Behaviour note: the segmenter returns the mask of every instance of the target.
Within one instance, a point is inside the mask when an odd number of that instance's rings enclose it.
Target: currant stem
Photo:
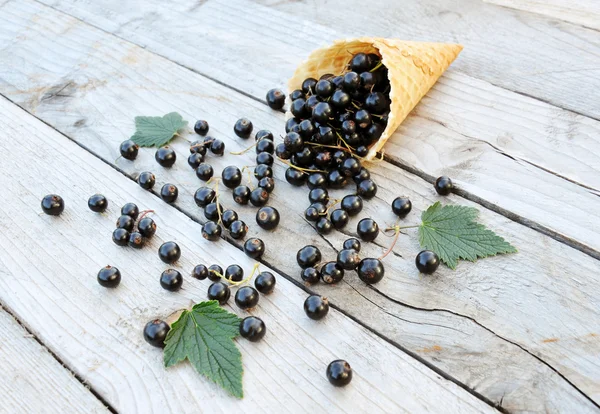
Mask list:
[[[384,254],[377,259],[380,260],[381,260],[385,258],[388,254],[392,252],[393,248],[395,245],[398,239],[400,234],[400,230],[398,226],[396,226],[396,233],[393,241],[390,246]]]
[[[292,168],[305,172],[316,172],[327,173],[327,172],[323,170],[311,169],[304,168],[293,165],[293,164],[286,160],[279,158],[280,161],[285,164]]]
[[[238,152],[230,152],[231,155],[242,155],[247,152],[253,148],[257,145],[258,141],[255,142],[255,143],[243,150]]]
[[[145,216],[150,213],[154,213],[154,210],[150,210],[152,209],[148,210],[144,210],[140,213],[143,213],[139,216],[138,221],[141,221],[144,217]]]
[[[227,281],[230,285],[234,286],[238,286],[246,283],[250,281],[256,272],[260,265],[261,264],[257,263],[254,266],[250,275],[242,280],[237,282],[232,281],[228,279],[219,273],[213,271],[215,275],[216,274],[221,278]]]
[[[376,64],[376,66],[372,68],[369,72],[371,72],[371,73],[375,71],[380,68],[380,67],[384,65],[383,64],[381,60]]]

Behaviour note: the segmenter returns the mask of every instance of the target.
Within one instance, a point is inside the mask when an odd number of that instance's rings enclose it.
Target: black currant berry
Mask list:
[[[369,218],[361,219],[357,225],[357,233],[362,240],[369,242],[375,240],[379,233],[379,228],[377,223],[373,219]]]
[[[361,248],[361,241],[355,238],[350,238],[346,240],[345,240],[343,244],[343,249],[352,249],[356,251],[356,252],[360,252]]]
[[[342,387],[347,385],[351,382],[353,374],[352,368],[350,366],[346,361],[342,360],[335,360],[329,364],[326,371],[326,375],[328,379],[331,384],[337,387]]]
[[[179,259],[181,255],[181,251],[178,245],[175,242],[169,241],[162,244],[159,249],[158,253],[159,257],[164,263],[171,264],[175,262]]]
[[[337,262],[327,262],[321,269],[321,277],[324,283],[329,284],[334,284],[339,282],[343,279],[344,275],[344,271],[342,267],[337,264]]]
[[[207,296],[209,300],[217,300],[220,305],[225,305],[229,299],[231,292],[229,287],[225,283],[221,282],[216,282],[211,284],[208,289]]]
[[[264,294],[268,294],[272,293],[275,287],[276,283],[276,279],[274,275],[270,272],[264,271],[257,276],[255,280],[255,287],[260,293]]]
[[[232,189],[240,185],[242,178],[242,174],[239,168],[235,166],[229,166],[224,168],[221,175],[223,184],[228,188]]]
[[[209,129],[209,125],[207,121],[203,120],[199,120],[194,124],[194,129],[195,133],[200,134],[198,135],[204,136],[208,133]]]
[[[316,268],[312,267],[304,268],[301,272],[301,278],[305,283],[310,285],[315,284],[319,282],[321,278],[321,274]]]
[[[139,214],[139,210],[138,206],[134,203],[127,203],[121,207],[121,215],[126,215],[130,216],[133,220],[137,219]]]
[[[363,158],[367,156],[369,151],[368,147],[364,145],[361,145],[356,148],[355,153],[357,156]]]
[[[410,199],[407,197],[398,197],[393,200],[391,207],[393,212],[399,217],[402,218],[406,217],[411,210],[412,206]]]
[[[341,127],[341,131],[344,135],[348,135],[352,134],[356,132],[356,123],[352,120],[347,120],[342,123]]]
[[[389,104],[387,99],[383,93],[379,92],[370,92],[365,99],[365,108],[372,113],[376,114],[380,114],[384,112],[389,108]]]
[[[286,181],[291,184],[295,186],[301,186],[305,183],[307,178],[307,174],[305,172],[292,167],[291,167],[286,170],[285,175]]]
[[[266,177],[272,178],[273,176],[273,171],[271,167],[267,165],[261,164],[255,167],[254,171],[254,175],[257,180],[259,180]]]
[[[305,211],[305,218],[309,221],[316,222],[318,219],[326,214],[327,208],[324,204],[320,203],[314,203],[309,206]]]
[[[358,265],[360,261],[360,258],[357,252],[353,249],[344,249],[338,252],[337,259],[337,263],[342,269],[347,270],[355,270]]]
[[[127,215],[122,215],[117,219],[116,223],[116,227],[124,229],[130,232],[134,229],[135,221],[131,216]]]
[[[315,93],[322,98],[327,98],[332,95],[335,89],[334,85],[328,80],[324,79],[321,79],[316,83],[315,88]]]
[[[292,155],[292,152],[288,150],[284,143],[281,143],[276,146],[275,151],[275,155],[279,158],[284,160],[288,160]]]
[[[204,207],[211,203],[215,200],[216,194],[214,190],[208,187],[201,187],[195,192],[194,199],[195,203],[200,207]]]
[[[234,201],[239,204],[244,205],[248,204],[250,197],[251,191],[249,187],[244,185],[240,185],[233,189],[232,193]]]
[[[349,106],[351,102],[351,98],[349,94],[342,90],[338,89],[333,94],[330,100],[331,105],[338,110],[344,110]]]
[[[326,316],[329,310],[329,304],[327,298],[322,297],[318,295],[311,295],[305,300],[304,305],[304,311],[308,317],[314,320],[320,320]]]
[[[212,281],[219,281],[221,280],[221,276],[224,276],[224,272],[221,266],[214,264],[208,268],[208,279]]]
[[[238,240],[236,239],[241,239],[245,237],[247,233],[248,229],[248,226],[241,220],[237,220],[232,223],[231,224],[229,228],[229,233],[232,238]]]
[[[233,282],[239,282],[243,280],[244,276],[244,272],[241,266],[237,265],[238,264],[235,264],[228,266],[225,271],[224,277],[228,280],[232,281]]]
[[[302,119],[306,117],[307,116],[306,103],[305,99],[301,98],[295,100],[293,100],[290,107],[290,111],[294,116],[295,118]]]
[[[317,220],[315,227],[318,233],[324,235],[330,234],[333,229],[333,224],[329,219],[325,217],[322,217]]]
[[[97,212],[104,212],[108,206],[108,202],[107,198],[103,195],[99,194],[96,194],[91,196],[88,200],[88,206],[92,211]]]
[[[241,309],[247,310],[255,307],[258,303],[259,299],[259,295],[258,291],[254,288],[249,286],[243,286],[238,289],[235,295],[235,302],[237,306]]]
[[[170,326],[166,322],[162,320],[157,319],[147,323],[144,328],[143,333],[144,338],[146,342],[153,346],[160,348],[165,348],[165,340],[169,331],[170,331]]]
[[[355,123],[360,127],[358,128],[364,129],[368,127],[372,122],[372,119],[370,113],[366,110],[362,109],[357,111],[356,112],[354,116]]]
[[[365,199],[370,199],[372,198],[376,195],[378,188],[377,186],[372,180],[368,179],[360,182],[357,186],[357,194],[361,196],[361,197]]]
[[[266,230],[272,230],[276,228],[280,221],[280,216],[278,210],[273,207],[267,206],[268,207],[263,207],[258,210],[256,216],[256,221],[258,225],[262,228]]]
[[[234,127],[234,131],[237,136],[241,138],[245,139],[249,138],[253,128],[253,125],[251,121],[246,118],[241,118],[235,123]]]
[[[345,210],[341,209],[336,209],[331,212],[329,220],[330,220],[333,225],[335,229],[341,229],[345,227],[349,220],[349,215]]]
[[[359,172],[355,175],[353,177],[353,181],[357,184],[358,184],[363,181],[366,180],[370,179],[370,174],[368,170],[364,167],[362,167]]]
[[[198,178],[204,181],[206,181],[210,180],[213,176],[214,172],[213,167],[209,164],[205,163],[201,163],[196,170],[196,174]]]
[[[168,183],[162,186],[161,190],[160,195],[163,200],[168,203],[172,203],[175,202],[178,196],[178,188],[173,184]]]
[[[275,182],[273,178],[269,177],[264,177],[258,181],[258,187],[259,187],[270,193],[274,190],[275,186]]]
[[[349,216],[354,216],[358,214],[362,211],[363,207],[363,202],[361,197],[357,195],[348,195],[343,198],[341,202],[340,207],[347,212]]]
[[[225,143],[222,141],[218,139],[214,139],[212,143],[210,145],[210,151],[215,155],[222,156],[224,152],[225,148]]]
[[[150,238],[155,234],[157,226],[156,225],[153,219],[148,217],[143,217],[138,223],[137,227],[139,232],[142,236],[146,238]]]
[[[203,238],[209,241],[215,241],[219,240],[222,230],[220,225],[213,221],[207,221],[202,227],[201,233]]]
[[[297,253],[296,259],[299,266],[304,269],[304,268],[313,267],[321,261],[322,256],[320,251],[317,246],[311,245],[307,245],[300,249]]]
[[[268,106],[273,109],[278,110],[284,107],[285,99],[285,94],[279,89],[272,89],[267,92],[266,99]]]
[[[139,147],[136,143],[131,140],[127,140],[123,142],[122,142],[120,146],[120,153],[123,158],[130,160],[135,160],[138,154],[139,148]]]
[[[429,250],[424,250],[417,255],[415,260],[416,266],[421,273],[430,274],[434,273],[437,269],[440,263],[438,255],[434,252]]]
[[[256,159],[256,164],[259,165],[265,165],[272,166],[274,162],[274,156],[267,152],[262,152],[257,154]]]
[[[348,177],[350,177],[354,176],[360,172],[361,167],[362,167],[360,163],[356,158],[352,157],[345,159],[340,167],[340,171],[345,175]]]
[[[205,280],[208,276],[208,269],[205,265],[201,264],[197,265],[196,265],[192,271],[192,272],[191,276],[196,279],[201,280]]]
[[[380,259],[372,258],[366,258],[361,260],[356,270],[360,279],[364,282],[368,284],[374,284],[379,282],[383,277],[385,272],[383,264]]]
[[[315,127],[312,121],[308,119],[301,121],[299,125],[300,130],[299,133],[304,140],[308,140],[314,135],[315,131]]]
[[[257,342],[261,340],[264,336],[266,332],[266,326],[264,322],[259,318],[254,316],[248,316],[241,321],[239,329],[240,336],[247,339],[252,342]]]
[[[302,138],[298,133],[294,132],[288,132],[284,138],[284,144],[288,150],[292,152],[293,153],[300,151],[303,147],[304,146],[304,142]]]
[[[322,101],[317,95],[312,95],[306,99],[305,104],[306,110],[308,113],[312,113],[312,110],[316,104]]]
[[[155,183],[155,176],[153,173],[149,172],[142,172],[138,177],[137,181],[141,188],[148,190],[152,189]]]
[[[439,195],[447,195],[451,193],[453,189],[453,185],[452,181],[449,177],[445,176],[440,176],[436,181],[434,185],[434,187],[436,191]]]
[[[342,86],[345,91],[349,93],[351,93],[357,91],[360,86],[361,79],[358,73],[352,71],[347,73],[346,73],[343,78]]]
[[[202,140],[197,140],[199,141],[195,141],[190,144],[190,153],[198,153],[202,155],[206,155],[207,149],[206,143]]]
[[[326,177],[323,173],[315,172],[316,173],[311,173],[308,177],[307,181],[307,185],[310,189],[321,188],[325,188],[327,182]]]
[[[188,164],[191,168],[196,169],[200,164],[204,162],[205,156],[200,153],[195,152],[197,153],[191,153],[188,157]]]
[[[133,232],[129,234],[128,245],[129,246],[133,248],[140,249],[144,246],[145,242],[145,240],[143,236],[140,232]]]
[[[180,289],[183,283],[183,278],[179,271],[172,269],[167,269],[161,274],[160,283],[162,287],[166,290],[171,291],[176,291]]]
[[[41,202],[41,207],[44,213],[49,215],[56,216],[60,215],[64,210],[64,200],[59,195],[51,194],[44,197]]]
[[[255,149],[257,154],[264,152],[271,154],[273,154],[275,147],[273,141],[268,139],[262,139],[257,142]]]
[[[175,151],[171,148],[167,146],[158,149],[155,154],[155,159],[158,163],[160,165],[166,168],[169,168],[173,166],[176,160],[176,155]]]
[[[120,246],[127,246],[129,238],[130,232],[123,228],[118,228],[114,230],[112,235],[112,239],[114,243]]]
[[[347,179],[338,169],[333,169],[328,173],[327,178],[327,184],[328,188],[335,189],[341,189],[347,185]]]
[[[351,58],[349,65],[350,69],[355,72],[360,73],[369,71],[372,67],[372,64],[370,55],[363,53],[357,53]]]
[[[117,287],[120,283],[121,279],[121,274],[119,270],[115,267],[107,265],[98,272],[97,276],[97,280],[100,285],[107,288],[113,288]]]
[[[211,203],[204,207],[204,214],[207,219],[213,221],[218,221],[223,211],[223,207],[218,203],[216,201]]]
[[[261,239],[257,238],[249,238],[244,244],[244,251],[249,258],[257,259],[261,257],[264,253],[265,249],[265,244]]]
[[[273,134],[270,131],[266,130],[259,130],[255,135],[255,141],[267,140],[272,141],[274,140]]]
[[[363,133],[363,137],[365,140],[366,145],[369,145],[374,142],[378,140],[382,134],[385,128],[381,125],[376,123],[372,123],[369,127],[362,132]]]
[[[269,199],[269,193],[264,189],[260,187],[256,187],[250,194],[250,198],[249,199],[251,204],[256,207],[260,207],[265,206]]]
[[[326,189],[322,188],[316,188],[309,191],[309,200],[311,204],[316,203],[328,204],[329,198],[328,192]]]
[[[238,214],[233,210],[225,210],[221,215],[221,222],[225,228],[229,229],[229,228],[234,221],[238,220]]]
[[[313,78],[308,78],[303,81],[302,86],[302,92],[304,92],[304,94],[314,94],[315,87],[317,83],[317,80]]]
[[[291,118],[287,120],[285,124],[285,132],[287,133],[289,132],[295,127],[299,124],[300,120],[295,118]]]
[[[325,102],[320,102],[313,108],[312,113],[312,117],[313,121],[318,122],[323,124],[327,124],[333,116],[333,108],[329,103]]]

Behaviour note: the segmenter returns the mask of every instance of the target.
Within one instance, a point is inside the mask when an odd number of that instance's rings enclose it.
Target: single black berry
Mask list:
[[[268,139],[262,139],[257,142],[255,149],[257,154],[264,152],[271,154],[273,154],[275,147],[273,141]]]
[[[286,181],[291,184],[295,186],[301,186],[305,183],[307,178],[307,174],[305,172],[292,167],[290,167],[286,170],[285,175]]]
[[[350,238],[346,240],[345,240],[343,244],[343,249],[352,249],[356,251],[356,252],[360,252],[361,248],[361,241],[355,238]]]
[[[371,115],[367,110],[363,109],[356,111],[354,118],[355,123],[357,124],[359,128],[364,129],[368,127],[371,124],[372,120]]]
[[[370,92],[365,99],[365,108],[372,113],[376,114],[380,114],[384,112],[389,108],[389,104],[387,99],[383,93],[379,92]]]
[[[357,225],[357,233],[362,240],[369,242],[375,240],[379,233],[379,227],[377,223],[373,219],[369,218],[361,219]]]
[[[183,283],[183,278],[180,272],[174,269],[167,269],[161,274],[160,281],[161,286],[166,290],[171,291],[176,291],[180,289]]]
[[[97,276],[97,280],[100,285],[107,288],[113,288],[117,287],[120,283],[121,279],[121,274],[119,270],[115,267],[107,265],[98,272]]]
[[[164,263],[171,264],[175,262],[179,259],[181,255],[181,251],[178,245],[175,242],[169,241],[162,244],[159,249],[158,253],[159,257]]]
[[[121,207],[121,214],[123,215],[127,215],[131,217],[135,220],[137,219],[139,214],[139,210],[138,206],[134,203],[127,203]]]
[[[352,368],[350,366],[346,361],[342,360],[335,360],[329,364],[326,371],[326,375],[328,379],[331,384],[337,387],[342,387],[347,385],[351,382],[353,374]]]
[[[354,157],[350,157],[350,158],[345,159],[340,167],[340,171],[348,177],[352,177],[359,173],[361,168],[362,167],[360,162],[355,158]]]
[[[228,188],[232,189],[240,185],[242,178],[242,174],[239,168],[235,166],[228,166],[223,169],[221,176],[223,184]]]
[[[275,287],[276,283],[276,279],[274,275],[270,272],[264,271],[257,276],[255,280],[255,287],[260,293],[264,294],[268,294],[272,293]]]
[[[412,206],[410,199],[407,197],[398,197],[393,200],[391,207],[393,212],[399,217],[402,218],[406,217],[411,210]]]
[[[262,228],[266,230],[272,230],[276,228],[280,221],[280,216],[278,210],[273,207],[267,206],[259,209],[256,214],[256,221],[258,225]]]
[[[168,183],[162,186],[161,190],[160,195],[163,200],[168,203],[172,203],[175,202],[178,196],[178,188],[173,184]]]
[[[220,305],[225,305],[230,297],[231,292],[229,287],[224,283],[219,281],[214,283],[210,285],[208,289],[207,296],[209,300],[217,300]]]
[[[228,280],[235,282],[239,282],[243,280],[244,276],[244,272],[242,267],[236,264],[235,264],[228,266],[225,271],[224,277]]]
[[[216,195],[215,191],[211,188],[207,187],[201,187],[195,192],[194,199],[195,203],[200,207],[204,207],[209,204],[215,200]]]
[[[362,198],[366,199],[370,199],[372,198],[376,195],[378,187],[377,186],[371,179],[367,179],[360,182],[357,186],[357,194],[361,196]]]
[[[309,191],[309,200],[311,204],[316,203],[318,203],[327,204],[329,200],[329,196],[328,191],[324,188],[316,188]]]
[[[359,73],[368,71],[372,68],[372,64],[370,55],[363,53],[356,53],[350,61],[349,66],[352,71]]]
[[[333,108],[329,103],[325,102],[320,102],[313,108],[312,113],[312,119],[317,122],[324,124],[327,124],[333,116]]]
[[[324,283],[329,284],[334,284],[339,282],[343,279],[344,275],[344,269],[335,262],[327,262],[321,269],[321,277]]]
[[[136,143],[131,140],[127,140],[123,142],[122,142],[120,146],[120,153],[123,158],[130,160],[135,160],[138,154],[139,148],[139,147]]]
[[[360,86],[361,79],[358,73],[352,71],[347,73],[346,73],[343,78],[342,86],[345,91],[349,93],[351,93],[357,91]]]
[[[127,215],[122,215],[117,219],[116,223],[116,227],[118,228],[122,228],[130,232],[134,229],[135,221],[131,216]]]
[[[205,163],[201,163],[196,169],[196,174],[198,178],[204,181],[206,181],[210,180],[213,176],[214,172],[213,167],[209,164]]]
[[[301,271],[301,278],[305,283],[310,285],[315,284],[319,282],[321,278],[321,274],[316,268],[312,267],[307,267]]]
[[[144,338],[146,342],[153,346],[160,348],[165,348],[165,340],[169,331],[170,331],[170,326],[166,322],[162,320],[157,319],[147,323],[144,328],[143,333]]]
[[[281,143],[276,146],[275,151],[275,155],[279,158],[284,160],[288,160],[292,155],[292,152],[286,147],[284,143]]]
[[[416,266],[421,273],[430,274],[434,273],[437,269],[440,263],[438,255],[434,252],[429,250],[424,250],[417,255],[415,260]]]
[[[41,207],[44,213],[50,215],[57,216],[61,214],[64,210],[64,200],[59,195],[51,194],[44,197],[41,202]]]
[[[309,119],[305,119],[299,123],[299,127],[300,129],[299,133],[300,135],[305,141],[308,140],[314,135],[315,131],[315,127],[313,122]]]
[[[207,149],[206,143],[202,140],[198,140],[193,142],[190,144],[190,153],[198,153],[202,155],[206,155]]]
[[[311,95],[305,102],[306,111],[309,113],[312,113],[312,110],[316,104],[322,101],[322,100],[319,96],[315,95]]]
[[[452,181],[449,177],[445,176],[440,176],[436,181],[434,185],[434,187],[436,191],[439,195],[447,195],[451,193],[453,189],[453,185]]]
[[[317,80],[313,78],[308,78],[303,81],[302,86],[302,92],[304,92],[304,94],[314,94],[315,87],[317,83]]]
[[[300,249],[297,253],[296,259],[298,264],[302,268],[315,267],[321,260],[322,256],[320,251],[317,246],[311,245],[307,245]]]
[[[204,162],[205,157],[201,153],[195,152],[196,153],[191,153],[188,157],[188,163],[191,168],[196,169],[200,164]]]
[[[144,246],[145,242],[144,236],[139,232],[133,232],[129,234],[128,245],[129,246],[133,248],[140,249]]]
[[[290,111],[294,116],[295,117],[299,119],[305,118],[307,116],[306,103],[305,99],[301,98],[292,101],[290,108]],[[294,128],[292,127],[291,126],[290,130]]]
[[[207,121],[203,120],[199,120],[195,123],[194,127],[194,131],[198,134],[204,136],[208,133],[209,129],[209,125]]]
[[[266,326],[264,322],[260,318],[253,316],[248,316],[242,320],[240,324],[239,329],[240,336],[247,339],[252,342],[256,342],[261,340],[264,336],[266,332]]]
[[[273,171],[271,167],[267,165],[263,164],[260,164],[255,167],[254,171],[254,175],[257,180],[259,180],[266,177],[273,177]]]
[[[249,187],[245,185],[240,185],[233,189],[232,194],[234,201],[239,204],[244,205],[248,204],[250,197],[251,191]]]
[[[213,221],[218,221],[223,211],[223,208],[220,203],[218,203],[215,201],[211,203],[204,207],[204,214],[207,219]]]
[[[112,235],[112,239],[114,243],[120,246],[127,246],[129,238],[130,232],[123,228],[118,228],[114,230]]]
[[[246,118],[241,118],[235,123],[234,127],[234,131],[237,136],[241,138],[245,139],[249,138],[253,128],[253,125],[251,121]]]
[[[213,221],[207,221],[202,227],[201,233],[203,238],[210,241],[216,241],[220,238],[222,230],[220,225]]]
[[[259,130],[255,135],[255,139],[256,141],[267,140],[273,141],[274,139],[273,135],[270,131],[266,130]]]
[[[142,236],[146,238],[150,238],[155,234],[157,226],[153,219],[149,217],[143,217],[138,223],[137,227],[139,232]]]
[[[228,229],[234,221],[238,220],[238,216],[237,212],[234,211],[229,209],[222,212],[221,217],[221,221],[224,227]]]
[[[218,139],[214,139],[210,145],[210,150],[214,155],[218,155],[219,156],[223,155],[225,148],[225,143],[222,141]]]
[[[266,99],[268,106],[273,109],[278,110],[284,107],[285,99],[285,94],[279,89],[272,89],[267,92]]]
[[[349,220],[349,214],[344,210],[340,209],[336,209],[331,212],[329,219],[333,225],[333,227],[337,229],[341,229],[345,227]]]
[[[308,177],[307,181],[307,185],[310,189],[321,188],[325,188],[327,183],[327,180],[325,174],[317,172],[313,173],[311,173]]]
[[[361,260],[356,269],[359,277],[362,281],[368,284],[374,284],[380,281],[383,277],[385,272],[383,264],[380,259],[372,258],[366,258]]]
[[[266,205],[269,199],[269,193],[264,189],[260,187],[256,187],[250,194],[250,195],[249,199],[251,204],[256,207],[260,207]]]
[[[311,295],[305,300],[304,305],[304,310],[308,317],[314,320],[319,320],[325,317],[329,310],[329,304],[327,298],[322,297],[318,295]]]
[[[203,280],[207,278],[208,276],[208,269],[205,265],[201,264],[197,265],[196,265],[192,271],[192,272],[191,276],[196,279]]]
[[[363,158],[367,156],[369,151],[368,147],[364,145],[361,145],[356,148],[355,153],[357,156]]]
[[[293,153],[299,151],[303,148],[304,144],[304,142],[302,138],[298,133],[294,132],[288,132],[284,138],[284,144],[287,149]]]
[[[322,217],[317,220],[315,227],[318,233],[324,235],[326,235],[330,233],[333,229],[333,223],[326,217]]]
[[[229,233],[232,238],[238,240],[236,239],[241,239],[245,237],[247,233],[248,229],[248,226],[241,220],[237,220],[232,223],[231,224],[229,228]]]
[[[335,89],[335,87],[329,80],[325,79],[321,79],[316,83],[315,88],[315,93],[322,98],[327,98],[332,95]]]
[[[264,253],[265,249],[265,244],[261,239],[257,238],[249,238],[244,244],[244,251],[249,258],[257,259],[261,257]]]
[[[358,252],[353,249],[344,249],[338,252],[337,259],[337,263],[342,269],[347,270],[355,270],[358,265],[360,261],[360,256],[359,258]]]
[[[351,98],[349,94],[342,90],[338,89],[333,94],[330,100],[331,105],[338,110],[344,110],[349,106],[351,102]]]
[[[329,188],[334,189],[341,189],[347,185],[347,180],[346,176],[336,169],[334,169],[328,172],[327,179],[327,184]]]
[[[103,195],[99,194],[96,194],[91,196],[88,200],[88,206],[92,211],[97,212],[104,212],[108,206],[108,202],[107,198]]]
[[[249,286],[243,286],[236,291],[235,298],[235,302],[238,307],[245,310],[253,308],[258,304],[259,299],[259,295],[258,291],[254,288]]]
[[[171,148],[167,146],[158,149],[155,154],[155,159],[158,163],[160,165],[166,168],[172,167],[176,160],[176,152]]]
[[[370,174],[368,170],[364,167],[362,167],[359,172],[355,175],[353,177],[353,181],[357,184],[358,184],[363,181],[370,179]]]
[[[358,214],[362,211],[363,206],[363,202],[361,197],[357,195],[348,195],[343,198],[341,202],[340,207],[347,212],[349,216],[354,216]]]
[[[224,278],[224,272],[221,266],[214,264],[208,267],[208,279],[212,281],[220,281],[222,275]]]
[[[148,190],[152,189],[155,183],[155,176],[153,173],[149,172],[142,172],[138,177],[137,181],[141,188]]]
[[[269,177],[264,177],[258,181],[258,187],[259,187],[270,193],[274,190],[275,186],[275,182],[273,178]]]
[[[267,152],[262,152],[257,154],[256,159],[256,164],[259,165],[265,165],[272,166],[274,162],[274,158],[273,155]]]

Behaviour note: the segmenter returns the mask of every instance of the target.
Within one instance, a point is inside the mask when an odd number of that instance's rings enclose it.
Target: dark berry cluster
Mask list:
[[[152,218],[146,216],[151,210],[144,211],[141,215],[137,206],[133,203],[127,203],[121,209],[121,214],[116,222],[116,228],[113,233],[112,238],[113,242],[120,246],[128,246],[139,249],[143,247],[147,239],[151,238],[156,233],[156,224]],[[94,195],[89,202],[91,210],[96,211],[91,204],[92,200],[97,200],[99,195]]]

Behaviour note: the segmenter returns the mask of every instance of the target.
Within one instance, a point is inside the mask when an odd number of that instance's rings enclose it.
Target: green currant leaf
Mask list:
[[[182,116],[175,112],[173,112],[160,117],[137,116],[135,119],[136,127],[136,132],[131,138],[137,145],[144,147],[150,147],[154,146],[159,147],[163,146],[169,142],[177,133],[181,129],[187,125],[187,121],[183,120]]]
[[[423,248],[434,251],[448,267],[455,269],[459,259],[465,259],[471,261],[481,258],[506,253],[513,253],[517,251],[512,245],[496,234],[475,221],[478,214],[477,209],[471,207],[447,205],[443,206],[437,201],[422,213],[422,223],[419,227],[419,242]]]
[[[241,354],[233,340],[239,333],[240,318],[218,306],[218,301],[206,301],[195,305],[191,310],[185,310],[177,321],[173,323],[165,340],[164,359],[165,367],[169,367],[183,361],[187,358],[199,373],[209,378],[237,398],[243,398],[242,376],[243,372]]]

